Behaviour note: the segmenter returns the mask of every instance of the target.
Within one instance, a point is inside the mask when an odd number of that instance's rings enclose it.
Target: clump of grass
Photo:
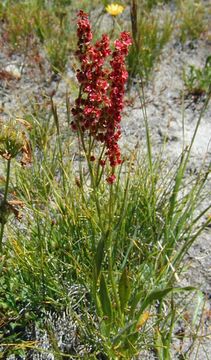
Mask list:
[[[49,61],[54,72],[64,72],[68,57],[69,51],[74,39],[71,34],[71,22],[68,15],[71,1],[59,1],[46,5],[45,2],[34,2],[32,1],[27,3],[23,2],[17,3],[11,3],[6,6],[4,16],[6,20],[5,29],[10,43],[13,48],[24,51],[25,55],[30,50],[32,41],[34,46],[38,46],[35,40],[39,40],[43,46]]]
[[[180,194],[184,186],[183,177],[187,158],[184,153],[181,162],[167,179],[165,172],[161,172],[161,160],[156,160],[150,167],[147,160],[141,163],[133,157],[133,181],[129,182],[130,173],[125,164],[119,174],[118,181],[110,191],[103,181],[95,194],[88,181],[74,182],[77,175],[73,169],[71,162],[67,162],[62,172],[59,160],[59,148],[51,136],[51,150],[45,147],[43,157],[34,158],[33,168],[29,168],[23,173],[17,173],[16,187],[25,205],[24,227],[17,232],[15,228],[11,229],[6,247],[7,251],[7,263],[3,278],[7,279],[12,276],[14,282],[7,284],[4,295],[8,307],[6,313],[20,310],[26,301],[31,312],[36,308],[40,309],[50,306],[57,310],[58,302],[61,308],[72,307],[68,292],[76,286],[84,288],[88,302],[80,302],[81,293],[75,294],[78,310],[81,314],[78,329],[81,341],[89,344],[96,355],[101,352],[110,359],[117,357],[130,358],[146,346],[145,342],[159,353],[168,354],[173,333],[173,327],[177,319],[175,313],[176,301],[172,309],[172,298],[176,292],[190,291],[191,288],[182,289],[178,283],[174,289],[174,284],[178,279],[181,269],[181,260],[196,237],[205,226],[197,227],[198,215],[194,219],[193,212],[199,202],[199,194],[206,180],[206,173],[199,176],[189,193]],[[65,177],[66,185],[65,193],[58,176],[58,172]],[[68,139],[62,143],[63,154],[68,152]],[[108,256],[112,257],[110,267],[108,265]],[[162,321],[164,310],[166,315],[166,320]],[[101,224],[99,220],[99,210],[101,215]]]
[[[185,0],[180,2],[179,9],[179,14],[178,16],[181,22],[180,27],[180,39],[182,43],[185,43],[188,39],[193,40],[198,39],[203,32],[204,32],[206,28],[205,19],[205,8],[203,4],[199,1],[193,0]]]
[[[189,66],[188,70],[184,72],[184,76],[183,76],[186,89],[187,93],[193,95],[198,96],[206,94],[208,94],[210,90],[211,78],[211,56],[207,57],[206,62],[203,68],[197,68],[193,65]]]
[[[189,153],[184,152],[179,163],[166,175],[167,170],[161,159],[149,161],[141,154],[141,163],[134,154],[129,163],[125,162],[119,171],[116,183],[110,186],[103,179],[96,190],[90,183],[85,162],[80,164],[80,172],[76,171],[74,163],[70,159],[71,154],[70,150],[68,130],[48,132],[48,145],[41,148],[36,153],[37,139],[32,127],[37,127],[39,119],[31,117],[32,133],[33,165],[22,172],[17,166],[15,186],[16,192],[24,204],[22,226],[9,225],[4,246],[4,263],[0,281],[2,285],[0,310],[4,315],[5,322],[13,323],[14,331],[4,338],[4,343],[10,343],[13,335],[14,347],[9,351],[13,352],[23,342],[21,333],[18,329],[16,318],[19,313],[18,322],[23,328],[50,308],[57,312],[68,307],[76,322],[80,341],[92,350],[84,356],[96,358],[100,352],[105,358],[112,359],[118,357],[129,359],[138,354],[140,350],[151,348],[165,358],[169,356],[174,327],[178,319],[175,294],[185,291],[190,292],[191,288],[182,288],[178,282],[182,268],[181,262],[188,249],[208,223],[198,225],[206,209],[198,215],[193,215],[201,199],[201,193],[207,177],[207,172],[201,172],[187,192],[184,179]],[[61,163],[61,149],[64,157]],[[27,306],[26,312],[20,311]],[[82,295],[81,288],[87,300]]]
[[[18,3],[11,3],[6,6],[4,15],[6,19],[6,30],[8,39],[10,43],[14,49],[22,50],[29,47],[30,38],[33,36],[34,21],[33,16],[33,8],[29,6],[22,2]]]
[[[169,0],[145,0],[142,2],[144,7],[150,10],[154,7],[158,5],[160,5],[164,3],[168,3]]]
[[[75,40],[71,27],[71,23],[70,19],[68,15],[68,8],[64,7],[56,7],[52,9],[45,9],[39,8],[35,16],[35,30],[37,35],[42,43],[48,59],[54,72],[64,72],[67,62],[69,53],[72,46]]]
[[[171,36],[173,29],[173,19],[171,15],[167,14],[161,23],[159,16],[154,15],[149,11],[143,11],[138,3],[134,0],[133,0],[131,6],[131,20],[133,40],[133,45],[130,51],[128,58],[128,66],[130,77],[131,78],[138,76],[144,80],[148,80],[151,72],[163,49],[165,45],[169,40]]]

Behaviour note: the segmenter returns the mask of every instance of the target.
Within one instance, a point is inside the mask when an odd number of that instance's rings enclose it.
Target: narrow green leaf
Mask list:
[[[126,306],[130,296],[130,283],[128,275],[128,271],[126,267],[123,270],[119,283],[119,297],[121,306],[121,310],[123,313]]]
[[[100,296],[100,300],[103,312],[106,317],[108,317],[111,321],[112,315],[112,308],[109,294],[105,279],[104,275],[102,274],[101,273],[100,290],[99,294]]]
[[[165,360],[163,356],[163,347],[164,347],[161,334],[158,328],[155,333],[155,346],[156,354],[159,360]]]
[[[136,321],[132,321],[128,323],[124,328],[120,329],[120,330],[117,335],[118,336],[116,336],[112,339],[112,343],[116,346],[115,347],[119,345],[116,345],[120,343],[123,336],[128,336],[128,334],[130,334],[134,333],[134,327],[136,323]]]
[[[99,242],[97,248],[95,258],[95,281],[97,282],[101,269],[102,264],[104,255],[105,239],[106,238],[102,237]]]
[[[183,179],[184,172],[184,168],[185,156],[186,155],[185,151],[184,151],[181,156],[180,163],[175,178],[175,182],[174,186],[170,199],[170,206],[168,214],[168,219],[167,217],[168,223],[171,223],[175,208],[176,204],[177,196],[180,189],[181,183]]]

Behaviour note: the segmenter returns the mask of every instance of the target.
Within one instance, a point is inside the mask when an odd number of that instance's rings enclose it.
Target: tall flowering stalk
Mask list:
[[[108,161],[112,169],[107,181],[111,184],[115,181],[115,167],[122,162],[120,149],[118,143],[121,136],[121,129],[120,125],[123,106],[124,87],[127,80],[128,74],[125,65],[125,58],[128,53],[128,49],[132,42],[130,36],[127,32],[122,32],[119,39],[114,42],[114,48],[113,53],[110,49],[110,44],[109,37],[104,34],[101,39],[94,44],[92,44],[93,37],[88,17],[88,15],[81,10],[78,14],[78,27],[77,31],[78,39],[78,49],[76,54],[80,63],[80,69],[77,70],[77,78],[80,84],[79,94],[72,112],[74,118],[71,124],[73,130],[79,132],[81,143],[87,157],[88,162],[96,160],[92,152],[96,141],[102,145],[102,150],[100,155],[97,160],[99,165],[104,167],[107,161]],[[89,139],[87,147],[85,140],[87,134]]]
[[[109,337],[111,328],[116,327],[117,331],[124,325],[124,311],[121,306],[121,301],[118,291],[115,256],[114,255],[114,235],[113,228],[115,221],[121,221],[116,211],[115,197],[113,191],[113,186],[109,186],[109,198],[101,203],[99,195],[101,191],[98,187],[107,163],[109,169],[106,181],[111,185],[116,181],[115,168],[122,163],[121,152],[118,143],[121,136],[121,114],[124,105],[123,100],[126,82],[128,75],[125,65],[125,61],[131,41],[130,35],[126,32],[121,33],[119,39],[115,41],[112,50],[110,46],[110,38],[104,34],[99,41],[93,44],[93,37],[87,13],[80,11],[78,15],[78,48],[76,54],[81,67],[77,70],[77,78],[80,85],[79,94],[72,109],[73,119],[71,125],[73,130],[77,132],[81,146],[86,156],[90,175],[92,192],[90,196],[94,201],[98,217],[99,240],[94,238],[92,243],[93,255],[93,267],[91,285],[91,294],[96,306],[96,310],[104,325],[103,336]],[[115,304],[115,311],[113,312],[111,301]],[[118,188],[118,181],[116,187]]]

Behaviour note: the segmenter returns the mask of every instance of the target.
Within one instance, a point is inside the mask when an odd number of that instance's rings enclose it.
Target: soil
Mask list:
[[[181,152],[183,147],[189,145],[198,119],[205,102],[205,96],[185,96],[183,102],[182,97],[184,86],[182,78],[183,69],[191,65],[198,67],[203,67],[207,58],[211,53],[211,42],[204,37],[196,41],[188,42],[182,47],[180,43],[173,39],[164,50],[159,63],[156,66],[149,83],[145,88],[145,101],[148,120],[150,128],[154,154],[165,144],[165,157],[172,162],[176,160]],[[66,91],[75,80],[75,74],[69,62],[65,76],[53,76],[44,55],[41,53],[38,59],[32,49],[27,54],[12,52],[8,44],[2,40],[0,58],[0,106],[1,118],[21,117],[26,110],[30,107],[30,103],[34,97],[40,99],[41,95],[55,93],[54,98],[61,114],[64,113]],[[206,228],[187,254],[185,261],[187,269],[180,279],[180,285],[190,285],[195,286],[201,290],[205,296],[205,312],[201,334],[204,335],[209,333],[211,329],[211,253],[210,246],[211,228]],[[122,134],[121,145],[123,152],[138,147],[145,148],[145,131],[142,108],[136,89],[140,91],[141,85],[137,80],[127,97],[134,104],[126,106],[122,122]],[[211,103],[203,115],[193,147],[188,169],[189,174],[197,174],[202,165],[208,168],[211,152]],[[189,359],[211,359],[211,345],[207,337],[201,338],[201,347],[195,347]],[[59,319],[61,327],[65,328],[64,323],[68,323],[71,329],[68,315],[65,315],[63,320]],[[140,359],[148,359],[153,358],[153,354],[141,354]],[[34,355],[33,359],[53,359],[53,355],[38,357]],[[206,184],[209,191],[211,183],[211,176]],[[178,359],[175,349],[171,359]],[[204,205],[208,205],[211,200],[207,196]],[[183,108],[184,110],[184,129],[183,126]],[[183,129],[185,134],[185,140],[183,140]],[[58,319],[51,322],[58,323]],[[43,343],[48,342],[44,338]],[[185,346],[189,347],[188,341]],[[69,333],[74,331],[70,329]]]

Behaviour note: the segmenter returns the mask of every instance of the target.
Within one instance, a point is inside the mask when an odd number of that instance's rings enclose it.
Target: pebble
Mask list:
[[[21,78],[21,73],[18,67],[14,64],[10,64],[6,66],[5,71],[11,75],[18,80]]]

